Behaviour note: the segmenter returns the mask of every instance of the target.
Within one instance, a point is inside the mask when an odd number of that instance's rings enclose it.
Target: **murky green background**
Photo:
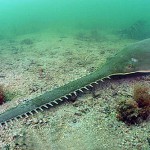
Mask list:
[[[83,29],[88,30],[94,29],[103,30],[111,30],[109,31],[118,30],[127,27],[131,25],[135,22],[139,20],[146,21],[147,25],[147,31],[149,27],[150,13],[150,0],[0,0],[0,37],[14,36],[23,34],[27,34],[35,32],[41,32],[46,29],[49,28],[52,32],[71,31]]]

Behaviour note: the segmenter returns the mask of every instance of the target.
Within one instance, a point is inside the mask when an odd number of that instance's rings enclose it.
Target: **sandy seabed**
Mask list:
[[[28,118],[19,119],[19,121],[0,129],[0,149],[5,150],[77,150],[130,150],[148,150],[150,146],[147,139],[150,139],[150,122],[146,121],[138,125],[128,126],[116,119],[116,106],[118,101],[123,98],[133,98],[133,89],[136,84],[141,82],[150,85],[150,76],[140,76],[138,77],[131,77],[112,80],[107,80],[96,87],[95,92],[98,97],[93,97],[93,92],[87,92],[78,98],[74,103],[70,102],[65,102],[61,105],[49,109],[43,112],[40,112]],[[0,40],[0,85],[3,85],[5,90],[8,91],[14,95],[11,101],[9,101],[0,106],[0,111],[1,113],[8,109],[17,105],[27,99],[33,98],[47,91],[65,84],[69,82],[92,72],[105,63],[106,59],[112,56],[125,46],[135,41],[132,40],[124,40],[112,35],[104,35],[98,40],[94,40],[83,37],[81,38],[75,34],[71,35],[46,33],[38,33],[18,37],[14,39],[4,40]]]

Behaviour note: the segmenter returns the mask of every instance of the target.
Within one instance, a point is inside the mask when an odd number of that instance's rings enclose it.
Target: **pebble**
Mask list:
[[[74,115],[78,116],[82,116],[82,113],[77,113],[77,111]]]
[[[33,120],[27,120],[26,123],[26,125],[30,125],[32,121]]]
[[[150,147],[150,137],[147,137],[147,140]]]
[[[32,124],[38,124],[38,122],[39,122],[37,118],[33,118],[32,120]]]
[[[72,122],[75,123],[77,122],[77,119],[73,119]]]

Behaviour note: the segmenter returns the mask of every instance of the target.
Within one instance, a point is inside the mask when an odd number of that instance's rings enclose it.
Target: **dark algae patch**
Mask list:
[[[117,107],[117,116],[118,120],[122,121],[128,124],[135,124],[140,123],[145,120],[149,120],[148,119],[150,116],[150,88],[147,86],[143,84],[139,84],[134,87],[133,99],[128,100],[124,100],[120,102],[119,103]]]
[[[22,39],[21,44],[28,45],[32,45],[33,43],[32,39],[27,38],[23,40]]]
[[[3,86],[0,86],[0,105],[2,105],[4,103],[5,99]]]
[[[15,97],[15,93],[13,93],[5,89],[4,88],[1,84],[0,86],[0,105],[1,105],[6,102],[9,101],[10,101]]]

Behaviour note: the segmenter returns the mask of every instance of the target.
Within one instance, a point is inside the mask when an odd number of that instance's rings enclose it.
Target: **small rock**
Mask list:
[[[147,137],[147,140],[150,148],[150,137]]]
[[[43,123],[48,123],[48,120],[44,118],[43,119]]]
[[[116,85],[113,84],[112,83],[110,88],[113,90],[117,89],[116,88]]]
[[[77,119],[73,119],[72,122],[75,123],[77,122]]]
[[[38,124],[38,122],[39,122],[37,118],[33,118],[32,120],[32,124]]]
[[[27,120],[26,123],[26,125],[30,125],[31,124],[31,120]]]
[[[78,116],[82,116],[82,113],[77,113],[77,111],[74,115]]]
[[[42,124],[43,122],[42,118],[41,120],[40,118],[39,123]]]

